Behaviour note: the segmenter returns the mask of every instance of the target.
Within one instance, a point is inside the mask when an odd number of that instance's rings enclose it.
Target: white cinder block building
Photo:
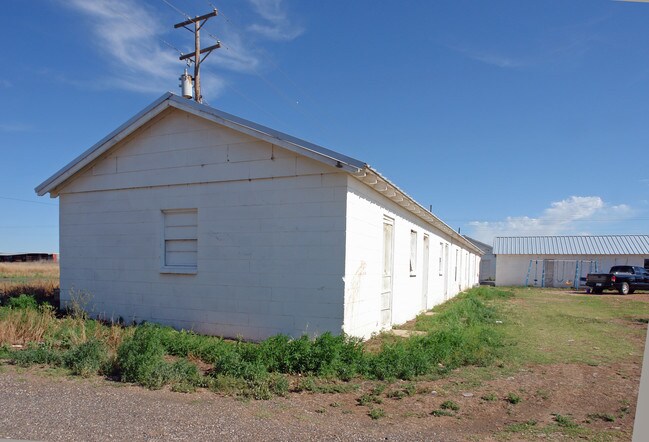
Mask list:
[[[92,295],[87,308],[100,317],[157,322],[202,333],[259,340],[278,333],[315,335],[327,331],[363,337],[407,320],[477,283],[481,251],[363,162],[168,93],[164,95],[36,188],[37,194],[60,198],[61,301],[69,303],[71,294],[78,290]]]
[[[594,272],[607,272],[613,265],[628,265],[649,267],[649,235],[607,235],[603,236],[535,236],[513,237],[495,237],[494,242],[493,253],[496,257],[496,285],[501,286],[575,287],[583,286],[585,275]]]

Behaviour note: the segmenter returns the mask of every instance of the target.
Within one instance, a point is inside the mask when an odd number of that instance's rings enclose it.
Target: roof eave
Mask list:
[[[53,198],[58,195],[55,191],[58,187],[109,149],[148,122],[169,106],[168,99],[174,94],[167,92],[105,137],[85,151],[34,189],[38,196],[42,196],[49,192]]]
[[[168,91],[155,101],[80,155],[34,189],[40,197],[49,192],[51,197],[58,196],[57,189],[78,172],[89,165],[108,150],[154,118],[169,107],[173,107],[268,142],[350,173],[357,173],[367,164],[358,160],[269,128],[178,96]]]
[[[397,204],[444,233],[454,240],[479,256],[483,256],[484,252],[474,244],[445,223],[431,212],[425,208],[377,171],[368,166],[362,170],[352,175],[365,184],[377,191]]]

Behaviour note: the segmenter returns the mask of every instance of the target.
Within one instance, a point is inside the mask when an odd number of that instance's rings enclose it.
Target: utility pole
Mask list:
[[[199,103],[202,103],[202,99],[200,81],[200,65],[214,49],[220,48],[221,46],[219,40],[215,45],[202,49],[200,47],[200,30],[208,19],[217,16],[218,12],[215,8],[212,12],[204,15],[195,17],[174,25],[175,29],[182,27],[194,33],[195,47],[195,51],[191,53],[181,55],[179,59],[182,60],[190,59],[194,64],[194,100]],[[193,23],[195,28],[192,30],[187,26]],[[201,54],[206,54],[202,57],[201,59]]]

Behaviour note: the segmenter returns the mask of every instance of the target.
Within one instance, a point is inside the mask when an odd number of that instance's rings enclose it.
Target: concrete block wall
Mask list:
[[[479,258],[455,244],[443,232],[433,231],[430,225],[356,179],[348,176],[346,249],[345,260],[345,320],[344,329],[347,334],[366,338],[381,330],[380,305],[383,251],[383,221],[386,216],[394,220],[394,267],[392,315],[392,324],[402,323],[414,318],[422,309],[423,271],[423,237],[428,234],[430,243],[427,308],[431,308],[478,282]],[[409,268],[411,230],[417,231],[417,266],[415,276],[411,276]],[[440,243],[449,248],[449,258],[440,274],[439,263]],[[464,256],[456,280],[454,273],[456,250],[462,253],[457,256]]]
[[[60,192],[61,300],[67,302],[80,291],[92,295],[86,307],[106,319],[147,320],[210,334],[259,340],[278,333],[295,335],[342,331],[343,315],[346,175],[314,161],[179,112],[173,111],[125,141]],[[195,274],[162,273],[161,266],[164,243],[162,209],[198,209],[198,264]]]

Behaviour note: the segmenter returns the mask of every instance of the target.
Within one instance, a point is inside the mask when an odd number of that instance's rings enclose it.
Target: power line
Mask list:
[[[0,225],[0,229],[22,229],[43,228],[55,228],[59,226],[55,225],[14,225],[4,226]]]
[[[50,203],[43,202],[17,198],[0,196],[0,199],[7,200],[22,202],[28,203],[45,205],[58,207],[58,204]]]
[[[190,16],[186,13],[175,6],[168,1],[166,0],[160,0],[162,1],[177,12],[187,19],[190,19]],[[212,8],[215,9],[217,8]]]
[[[269,79],[263,75],[255,68],[251,66],[251,71],[265,83],[281,98],[301,114],[314,123],[322,130],[327,133],[331,132],[329,128],[321,123],[321,120],[317,118],[303,107],[298,105],[299,101],[291,97],[278,86]],[[297,85],[272,59],[265,57],[283,76],[301,92],[306,95]],[[221,12],[219,14],[231,25],[240,29],[242,29]],[[227,44],[222,43],[223,46],[227,51],[236,52],[230,48]],[[220,40],[212,34],[208,32],[208,36],[218,41]],[[207,3],[213,7],[212,3],[208,1]],[[253,44],[251,47],[255,48]]]
[[[144,26],[140,23],[131,19],[130,17],[124,14],[117,10],[113,11],[141,29],[152,35],[155,35],[155,32],[148,28]],[[180,50],[167,41],[160,37],[156,36],[157,39],[169,47],[177,52],[181,55],[184,55]]]

